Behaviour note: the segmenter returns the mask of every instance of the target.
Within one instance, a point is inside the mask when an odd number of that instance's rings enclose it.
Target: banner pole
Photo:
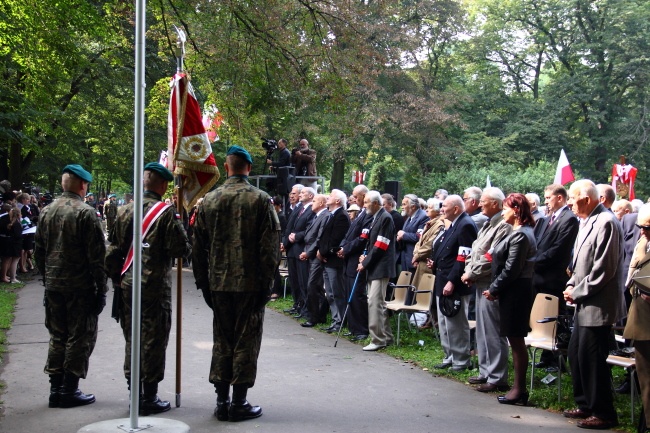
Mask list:
[[[181,371],[182,361],[182,285],[183,257],[177,258],[177,294],[176,317],[176,363],[175,398],[175,407],[181,407],[181,383],[182,375]],[[177,40],[175,54],[177,61],[177,74],[182,73],[184,68],[183,61],[185,50],[184,44],[186,40],[185,33],[180,29],[174,25],[177,35]],[[183,182],[182,175],[177,175],[177,204],[182,224],[184,223]],[[180,108],[177,111],[177,125],[181,125],[180,116],[185,115]],[[182,136],[182,130],[179,126],[177,137],[177,144]]]

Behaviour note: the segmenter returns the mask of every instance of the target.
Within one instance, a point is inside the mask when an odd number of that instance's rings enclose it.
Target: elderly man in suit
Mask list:
[[[482,191],[479,187],[473,186],[466,189],[463,194],[463,200],[465,205],[466,213],[472,218],[479,231],[489,219],[482,211],[481,204]]]
[[[444,201],[440,212],[452,225],[434,240],[432,256],[427,265],[435,272],[435,291],[440,337],[445,357],[441,363],[434,367],[441,369],[450,368],[455,371],[462,371],[468,368],[470,361],[470,333],[467,312],[469,302],[468,297],[473,290],[461,282],[465,266],[466,257],[471,253],[471,247],[477,236],[477,228],[470,216],[466,213],[462,198],[457,195],[450,195]],[[455,292],[461,295],[462,305],[461,311],[453,317],[447,317],[440,311],[440,298],[444,296],[450,296]]]
[[[293,318],[298,318],[307,317],[308,313],[306,302],[307,302],[307,292],[309,272],[309,266],[308,262],[299,260],[300,253],[304,251],[304,242],[305,232],[311,221],[315,215],[311,208],[313,199],[315,195],[314,189],[310,187],[303,187],[299,194],[299,199],[301,204],[301,208],[293,212],[297,212],[294,224],[291,228],[291,231],[286,238],[285,248],[289,244],[287,255],[288,258],[295,258],[296,271],[298,279],[300,302],[300,306],[297,313]],[[289,231],[289,224],[286,230]]]
[[[389,213],[382,207],[382,199],[379,191],[369,191],[364,198],[364,207],[367,213],[372,217],[367,254],[361,257],[357,268],[358,272],[367,271],[367,287],[369,331],[371,338],[371,343],[364,347],[363,351],[375,351],[392,344],[393,340],[385,299],[387,286],[390,278],[395,277],[395,233],[393,220]]]
[[[301,251],[294,250],[294,243],[289,241],[288,237],[293,231],[297,217],[300,212],[302,205],[299,200],[301,190],[305,187],[301,184],[297,184],[292,187],[289,197],[290,206],[286,210],[288,221],[281,240],[280,249],[286,255],[289,279],[293,300],[294,302],[291,308],[284,311],[288,313],[298,314],[303,305],[306,300],[302,299],[300,288],[300,282],[298,276],[298,269],[297,264]]]
[[[424,226],[429,219],[424,211],[420,207],[419,201],[417,196],[413,194],[407,194],[402,201],[402,208],[405,213],[405,221],[402,230],[397,231],[396,239],[398,243],[400,251],[399,253],[400,257],[401,270],[415,273],[415,268],[412,263],[413,251],[415,245],[419,239],[424,229]]]
[[[623,240],[620,225],[616,217],[599,202],[599,195],[595,185],[589,180],[579,180],[571,185],[568,203],[582,222],[575,244],[572,265],[573,273],[566,285],[563,299],[575,305],[574,328],[568,348],[573,383],[574,399],[578,408],[564,411],[564,417],[580,419],[577,426],[589,429],[608,429],[618,425],[617,413],[614,407],[611,386],[611,373],[606,362],[608,354],[608,339],[612,326],[620,316],[621,296],[619,289]]]
[[[650,263],[650,205],[646,204],[639,209],[637,224],[642,233],[636,245],[629,267],[626,286],[630,289],[632,300],[629,311],[627,323],[623,335],[626,339],[634,340],[636,368],[644,410],[646,427],[650,425],[650,296],[639,290],[648,291],[647,287],[639,286],[632,279],[639,271]]]
[[[309,272],[307,288],[307,321],[301,324],[302,327],[312,327],[319,323],[325,323],[327,312],[327,302],[323,293],[323,269],[321,259],[317,257],[318,247],[318,242],[323,232],[323,228],[327,222],[330,215],[326,207],[327,196],[319,194],[314,197],[311,208],[315,215],[306,230],[304,240],[305,245],[303,251],[298,258],[302,261],[307,261],[309,264]]]
[[[367,213],[364,207],[350,225],[341,243],[337,256],[345,261],[344,268],[346,299],[350,299],[355,280],[357,284],[351,299],[348,314],[348,327],[352,336],[368,336],[368,302],[364,289],[366,285],[366,272],[357,272],[359,258],[368,245],[368,233],[373,217]],[[358,185],[354,188],[352,196],[359,205],[363,205],[368,189],[365,185]]]
[[[345,209],[347,199],[346,194],[334,188],[326,198],[326,205],[331,216],[324,227],[322,236],[319,238],[317,255],[323,266],[325,292],[332,316],[332,324],[328,329],[328,333],[338,332],[341,327],[347,299],[345,288],[345,279],[343,270],[344,260],[338,257],[339,246],[350,226],[350,221]]]
[[[534,231],[537,244],[537,252],[534,260],[535,266],[532,283],[535,293],[546,293],[558,297],[560,314],[566,314],[566,304],[564,300],[563,292],[569,277],[566,272],[570,262],[574,243],[579,229],[579,224],[576,217],[567,206],[567,193],[565,188],[558,184],[551,184],[546,187],[544,191],[545,204],[547,208],[547,218],[538,221]],[[536,365],[537,368],[558,368],[556,359],[552,352],[544,350],[539,361]]]
[[[492,264],[490,250],[512,232],[512,226],[504,221],[502,213],[505,196],[500,189],[493,187],[484,189],[480,200],[482,211],[488,222],[479,230],[477,238],[472,245],[471,254],[467,257],[463,275],[461,279],[467,286],[476,288],[476,341],[479,364],[479,375],[467,378],[470,384],[478,384],[477,391],[482,392],[505,391],[509,389],[508,382],[508,342],[506,337],[500,337],[500,312],[498,299],[490,302],[481,294],[489,288],[492,281]]]

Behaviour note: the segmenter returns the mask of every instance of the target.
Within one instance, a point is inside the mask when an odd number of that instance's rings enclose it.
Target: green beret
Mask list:
[[[111,194],[107,197],[110,198],[108,199],[113,198],[117,196],[114,194]]]
[[[173,174],[169,170],[159,163],[155,162],[150,162],[144,166],[144,171],[150,171],[154,172],[160,176],[160,177],[169,182],[174,180]]]
[[[62,173],[68,173],[72,174],[81,179],[87,182],[92,182],[92,175],[81,166],[77,164],[70,164],[63,167]]]
[[[239,146],[235,145],[232,146],[227,149],[227,156],[232,155],[234,155],[240,157],[252,165],[253,161],[251,156],[247,150]]]

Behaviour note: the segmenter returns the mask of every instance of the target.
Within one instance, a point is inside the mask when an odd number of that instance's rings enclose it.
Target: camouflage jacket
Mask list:
[[[152,225],[147,235],[143,240],[142,257],[142,299],[163,297],[171,299],[171,272],[172,262],[174,258],[185,256],[191,252],[191,247],[186,233],[173,207],[168,207],[163,213]],[[134,202],[120,208],[114,225],[109,235],[109,245],[106,256],[106,264],[107,272],[114,285],[119,285],[124,289],[130,289],[133,281],[133,264],[122,277],[121,272],[126,256],[132,244],[133,236]],[[145,191],[143,198],[143,219],[151,207],[162,200],[159,195],[150,191]]]
[[[265,292],[273,286],[275,272],[280,259],[279,241],[280,231],[280,224],[269,195],[249,184],[245,177],[233,176],[226,180],[224,184],[216,190],[207,194],[197,213],[194,229],[193,269],[198,289],[208,287],[213,291],[232,292]]]
[[[109,200],[105,203],[104,208],[104,213],[105,217],[110,219],[115,218],[116,218],[117,212],[117,206],[115,202]]]
[[[59,292],[71,292],[83,290],[107,292],[106,275],[104,267],[105,241],[102,227],[96,215],[95,209],[84,203],[80,196],[71,192],[64,192],[61,197],[43,209],[40,215],[35,238],[35,259],[40,273],[44,276],[46,289]]]

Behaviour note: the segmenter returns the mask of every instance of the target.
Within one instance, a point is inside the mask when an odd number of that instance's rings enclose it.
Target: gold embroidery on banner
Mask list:
[[[203,161],[209,156],[208,149],[208,143],[204,140],[202,136],[195,136],[190,138],[183,142],[182,146],[185,154],[194,161]]]

